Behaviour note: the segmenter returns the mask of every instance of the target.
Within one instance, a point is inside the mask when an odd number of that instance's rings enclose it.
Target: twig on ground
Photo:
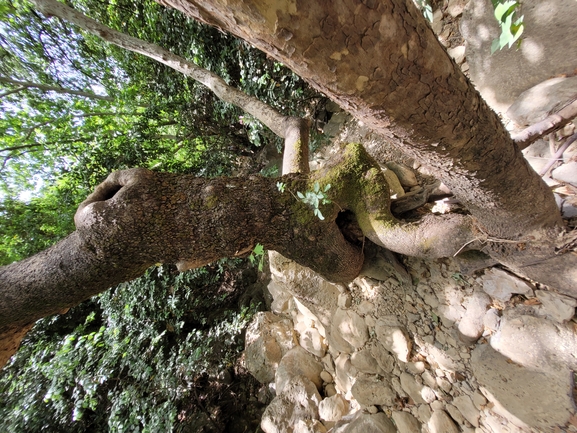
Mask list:
[[[548,162],[541,170],[538,174],[541,176],[545,175],[548,171],[562,156],[565,151],[577,138],[577,133],[576,133],[569,137],[568,137],[562,145],[552,157]]]
[[[539,122],[528,127],[518,133],[513,135],[512,137],[520,149],[524,149],[538,139],[552,132],[559,130],[577,116],[577,94],[571,101],[571,102],[556,113]]]

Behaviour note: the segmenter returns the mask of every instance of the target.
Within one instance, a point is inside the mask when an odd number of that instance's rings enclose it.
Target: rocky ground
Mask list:
[[[263,385],[257,399],[267,406],[260,424],[265,433],[282,432],[401,432],[447,433],[458,432],[577,432],[574,374],[577,364],[577,300],[524,280],[499,267],[490,267],[474,275],[465,275],[454,259],[431,261],[400,257],[367,243],[367,259],[362,274],[347,286],[333,285],[316,274],[274,253],[270,253],[271,278],[268,286],[270,311],[258,315],[248,330],[244,364]],[[452,56],[513,133],[535,123],[573,100],[577,93],[576,69],[577,45],[573,38],[560,46],[561,37],[569,32],[565,19],[577,10],[574,0],[557,0],[547,3],[528,0],[522,4],[526,15],[526,38],[520,50],[498,53],[492,57],[485,51],[499,31],[493,20],[490,1],[443,0],[433,2],[433,28]],[[323,127],[325,133],[346,141],[360,141],[380,160],[395,161],[385,167],[398,214],[426,191],[443,192],[443,186],[428,176],[427,167],[407,159],[334,106],[331,120]],[[572,124],[523,150],[534,170],[540,171],[553,190],[568,227],[575,227],[577,218],[577,143],[560,149],[575,132]],[[459,205],[450,199],[424,205],[428,212],[447,212]],[[317,154],[311,167],[318,168],[331,158],[331,147]]]
[[[247,332],[246,366],[263,385],[259,399],[268,405],[260,425],[264,432],[425,432],[436,433],[459,432],[577,432],[572,371],[576,365],[577,341],[574,315],[577,300],[541,289],[498,268],[491,268],[478,277],[463,276],[452,260],[427,261],[407,258],[401,263],[393,253],[369,246],[367,262],[361,276],[345,287],[331,284],[321,277],[275,253],[271,253],[272,278],[268,287],[272,297],[271,311],[259,314]]]

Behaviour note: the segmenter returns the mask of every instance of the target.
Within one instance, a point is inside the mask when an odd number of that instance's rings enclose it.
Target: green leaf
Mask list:
[[[502,3],[497,4],[494,11],[494,15],[497,20],[504,22],[504,19],[509,15],[513,13],[518,4],[516,1],[509,0]]]

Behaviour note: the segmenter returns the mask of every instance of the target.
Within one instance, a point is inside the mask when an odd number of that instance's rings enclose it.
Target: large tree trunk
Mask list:
[[[403,254],[433,257],[451,256],[464,246],[478,247],[477,239],[486,243],[486,250],[501,262],[540,281],[554,285],[566,293],[576,295],[577,257],[567,249],[554,249],[568,240],[547,238],[562,233],[561,220],[550,191],[528,165],[496,117],[444,51],[412,3],[398,0],[385,2],[340,0],[334,2],[294,0],[210,0],[169,0],[190,14],[233,32],[280,59],[371,127],[392,139],[409,154],[435,168],[437,174],[468,207],[475,220],[461,216],[427,219],[416,225],[399,224],[389,212],[388,187],[381,172],[358,144],[347,148],[339,165],[322,173],[288,175],[280,180],[286,184],[287,193],[278,192],[275,180],[256,177],[206,180],[135,169],[112,174],[80,207],[75,218],[77,231],[56,246],[31,258],[0,269],[0,365],[4,362],[35,319],[63,310],[119,282],[130,279],[155,262],[176,262],[181,269],[200,266],[221,257],[243,255],[260,243],[336,281],[347,281],[356,276],[362,263],[362,248],[344,237],[336,221],[340,210],[353,211],[364,234],[379,244]],[[289,128],[279,127],[289,147],[283,172],[307,172],[303,123],[299,121]],[[311,190],[314,183],[330,184],[333,203],[321,209],[327,220],[318,220],[309,208],[296,198],[295,192]],[[177,67],[184,64],[167,52],[159,55],[162,61],[173,59]],[[36,0],[40,4],[54,4],[49,0]]]
[[[362,240],[348,239],[341,232],[338,217],[341,212],[350,211],[355,215],[362,230],[371,240],[391,249],[413,256],[442,257],[452,254],[474,239],[470,217],[456,216],[449,220],[408,225],[397,222],[389,211],[389,187],[380,169],[360,145],[349,145],[342,153],[342,161],[325,171],[308,174],[291,174],[275,179],[259,177],[206,179],[153,172],[143,169],[133,169],[113,173],[80,205],[75,217],[76,231],[56,245],[30,258],[0,268],[0,366],[5,363],[33,322],[47,315],[61,312],[118,283],[132,279],[155,263],[176,263],[180,270],[202,266],[223,257],[241,256],[249,253],[258,243],[318,272],[334,282],[348,282],[357,276],[363,264]],[[324,220],[317,218],[310,207],[296,197],[296,193],[312,190],[315,183],[332,186],[329,192],[332,203],[320,205]],[[284,184],[286,190],[281,193],[277,187],[278,180]],[[449,235],[450,242],[440,242],[438,238]]]
[[[335,222],[338,210],[326,209],[327,219],[322,221],[314,217],[310,208],[292,197],[289,193],[281,194],[276,187],[276,179],[258,177],[206,179],[155,173],[142,169],[132,169],[114,173],[81,205],[75,217],[76,231],[54,246],[30,258],[0,268],[0,367],[15,352],[21,339],[34,321],[49,314],[60,313],[88,298],[114,285],[141,275],[146,268],[156,263],[176,263],[181,270],[204,265],[223,257],[247,255],[258,242],[339,281],[348,281],[357,275],[363,262],[362,249],[346,241]],[[307,177],[300,174],[282,178],[292,188],[307,190]]]
[[[574,254],[556,255],[556,246],[564,241],[557,238],[563,230],[562,222],[552,194],[540,177],[531,169],[497,117],[447,54],[418,10],[410,0],[314,0],[158,0],[199,20],[237,35],[284,63],[306,80],[376,131],[388,137],[406,153],[433,168],[436,176],[449,186],[457,198],[465,204],[476,220],[480,237],[487,242],[486,250],[496,259],[523,274],[576,296],[577,258]]]

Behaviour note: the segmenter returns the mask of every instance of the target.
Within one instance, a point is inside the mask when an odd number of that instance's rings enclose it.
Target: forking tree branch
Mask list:
[[[283,175],[292,172],[308,173],[308,147],[310,123],[307,119],[285,116],[269,105],[229,85],[219,76],[159,46],[122,33],[110,28],[55,0],[31,0],[37,9],[48,17],[55,16],[77,25],[82,29],[126,50],[146,56],[176,70],[206,86],[211,90],[222,100],[240,108],[260,121],[277,135],[285,140],[285,149],[292,149],[290,153],[283,158]]]

